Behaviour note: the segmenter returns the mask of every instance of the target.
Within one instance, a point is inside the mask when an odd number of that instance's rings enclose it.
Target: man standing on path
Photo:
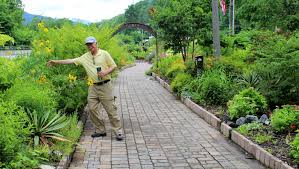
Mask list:
[[[108,52],[98,48],[96,39],[91,36],[86,38],[85,43],[89,51],[80,57],[72,59],[60,60],[52,60],[48,61],[48,65],[51,66],[59,64],[71,64],[82,65],[85,69],[89,78],[95,83],[89,87],[88,94],[88,106],[90,113],[90,117],[93,123],[99,132],[92,133],[92,137],[103,137],[107,135],[104,122],[100,114],[100,109],[102,104],[107,113],[111,124],[113,133],[115,134],[118,141],[123,140],[124,137],[122,133],[122,129],[121,125],[120,118],[117,112],[117,108],[114,102],[114,97],[112,94],[112,85],[110,80],[112,71],[117,67],[114,61]]]

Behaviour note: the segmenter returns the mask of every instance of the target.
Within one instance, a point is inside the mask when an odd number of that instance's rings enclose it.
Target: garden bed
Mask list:
[[[253,136],[244,136],[241,142],[238,143],[238,139],[231,139],[234,141],[244,149],[248,152],[252,154],[255,158],[267,166],[271,168],[292,168],[297,169],[299,168],[295,161],[289,157],[290,147],[286,142],[286,138],[288,137],[289,141],[293,140],[296,133],[292,133],[288,136],[287,134],[278,134],[272,131],[271,126],[267,126],[262,130],[266,134],[271,134],[271,138],[269,141],[259,144]],[[182,102],[188,107],[196,113],[207,122],[213,126],[218,130],[220,130],[226,137],[231,138],[231,134],[232,130],[229,125],[225,125],[225,121],[227,121],[228,117],[225,111],[221,107],[213,106],[205,106],[203,108],[192,101],[186,98],[182,98]],[[157,79],[158,82],[170,92],[177,96],[170,88],[168,82],[167,82],[155,74],[152,75]],[[252,144],[245,145],[245,142],[252,142]],[[259,155],[262,153],[258,149],[263,149],[262,152],[263,155]],[[235,134],[239,132],[234,131]],[[274,156],[270,155],[273,154]],[[286,165],[289,164],[290,166]]]
[[[286,134],[279,134],[272,132],[270,127],[268,125],[261,133],[271,136],[271,139],[262,143],[258,143],[258,142],[256,139],[256,137],[249,135],[251,136],[246,135],[245,137],[247,138],[256,144],[257,144],[271,154],[275,156],[279,159],[285,162],[286,162],[295,169],[297,169],[299,168],[298,164],[295,163],[294,160],[289,157],[289,153],[291,150],[290,145],[286,144],[287,140],[289,140],[289,142],[292,140],[294,140],[296,133],[290,133],[290,135]]]

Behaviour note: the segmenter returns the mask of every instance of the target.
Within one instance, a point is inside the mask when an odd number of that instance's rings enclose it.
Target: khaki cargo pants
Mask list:
[[[108,115],[112,128],[113,133],[115,134],[122,133],[121,128],[121,123],[120,118],[117,112],[117,108],[114,102],[114,97],[112,93],[112,86],[111,82],[110,82],[100,85],[94,85],[89,87],[88,96],[88,106],[90,114],[90,117],[98,132],[102,133],[106,132],[106,130],[104,122],[103,117],[101,117],[101,110],[102,106],[103,106]]]

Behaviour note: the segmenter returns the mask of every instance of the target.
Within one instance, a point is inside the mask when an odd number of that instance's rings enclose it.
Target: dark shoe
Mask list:
[[[117,134],[116,135],[116,140],[118,141],[122,141],[124,138],[123,134],[119,133]]]
[[[94,138],[97,137],[104,137],[108,134],[104,133],[96,133],[96,132],[90,136]]]

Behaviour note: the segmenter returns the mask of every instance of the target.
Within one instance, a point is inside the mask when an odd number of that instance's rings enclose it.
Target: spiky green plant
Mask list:
[[[28,112],[29,119],[32,126],[31,130],[32,138],[33,136],[34,146],[40,145],[39,144],[41,143],[45,145],[51,145],[53,144],[50,139],[55,139],[61,141],[69,141],[63,135],[59,134],[59,130],[65,127],[69,124],[70,120],[64,115],[62,115],[58,113],[53,116],[50,111],[44,113],[40,113],[36,111],[32,111],[34,112]]]

